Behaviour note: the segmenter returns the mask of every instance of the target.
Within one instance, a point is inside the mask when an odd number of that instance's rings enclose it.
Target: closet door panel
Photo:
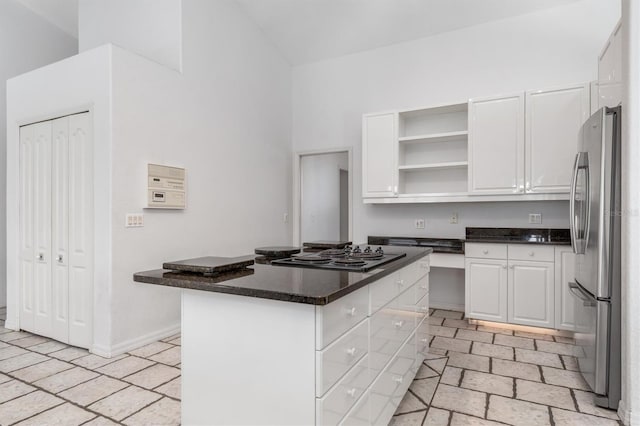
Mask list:
[[[22,328],[33,329],[34,325],[34,271],[36,259],[34,228],[34,148],[35,130],[34,125],[20,127],[19,163],[20,167],[19,186],[19,244],[20,250],[19,255],[20,273],[19,277],[20,293],[20,321]]]
[[[69,117],[69,245],[69,343],[85,347],[90,347],[92,342],[93,312],[93,170],[93,161],[91,121],[89,113],[73,115]]]
[[[53,338],[67,343],[69,336],[69,322],[68,318],[69,306],[69,290],[68,286],[69,278],[68,253],[69,217],[69,116],[52,121],[52,241],[53,253],[52,270]]]

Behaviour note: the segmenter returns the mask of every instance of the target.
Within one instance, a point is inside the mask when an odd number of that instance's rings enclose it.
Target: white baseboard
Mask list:
[[[453,310],[454,311],[464,312],[465,310],[465,306],[463,303],[462,305],[453,303],[446,303],[434,301],[430,300],[429,307],[435,309]]]
[[[625,403],[622,399],[619,403],[619,406],[617,412],[618,415],[623,424],[627,426],[632,425],[640,424],[640,418],[632,418],[632,414],[627,408]]]
[[[160,330],[155,331],[142,336],[119,343],[109,347],[98,345],[93,345],[91,351],[92,353],[106,358],[110,358],[130,351],[170,336],[180,333],[182,324],[178,323]]]

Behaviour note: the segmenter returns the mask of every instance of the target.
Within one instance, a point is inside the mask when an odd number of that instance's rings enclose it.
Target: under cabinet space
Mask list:
[[[399,130],[398,134],[400,139],[415,139],[435,137],[445,137],[452,133],[467,132],[468,120],[467,112],[468,108],[466,103],[418,110],[405,111],[399,113]]]
[[[467,170],[466,166],[462,165],[459,167],[438,167],[418,169],[412,169],[400,170],[399,181],[399,194],[458,194],[467,192]]]
[[[468,152],[466,135],[448,138],[431,139],[416,141],[401,141],[399,144],[399,154],[398,161],[400,170],[405,166],[430,165],[446,163],[467,163]]]

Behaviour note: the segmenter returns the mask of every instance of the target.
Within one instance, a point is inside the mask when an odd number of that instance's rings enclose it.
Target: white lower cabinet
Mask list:
[[[509,323],[542,327],[553,328],[555,320],[554,315],[554,262],[519,261],[509,261],[508,276],[508,287],[507,291],[509,300],[508,319]]]
[[[573,254],[570,246],[557,246],[530,244],[467,243],[465,247],[465,313],[467,318],[540,327],[573,330],[573,306],[567,283],[573,279]]]

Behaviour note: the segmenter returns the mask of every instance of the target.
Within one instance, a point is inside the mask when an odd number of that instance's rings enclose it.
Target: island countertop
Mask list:
[[[339,271],[298,267],[278,266],[267,264],[256,264],[242,270],[211,276],[178,272],[162,269],[134,273],[133,279],[137,282],[189,289],[208,291],[315,305],[326,305],[360,288],[415,262],[431,253],[432,248],[383,246],[384,252],[405,253],[404,257],[383,265],[376,269],[366,272],[357,272]]]

